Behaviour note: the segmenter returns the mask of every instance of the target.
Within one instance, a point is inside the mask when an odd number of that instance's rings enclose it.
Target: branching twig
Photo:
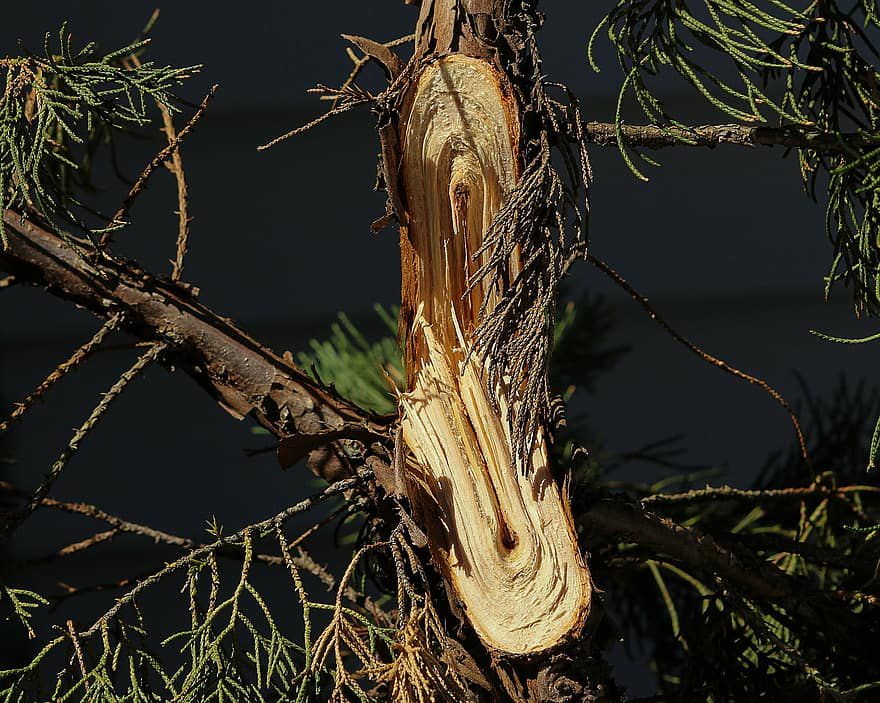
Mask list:
[[[114,228],[125,224],[125,218],[133,203],[143,190],[152,173],[162,164],[174,154],[184,140],[191,132],[206,110],[210,101],[214,96],[219,86],[214,84],[193,115],[181,131],[177,134],[175,138],[170,140],[167,146],[159,151],[143,171],[132,186],[124,202],[113,216],[110,228],[102,236],[100,241],[103,246],[109,241]]]
[[[344,91],[354,83],[362,70],[369,62],[371,58],[368,54],[359,58],[350,47],[346,47],[346,52],[353,63],[352,71],[340,87],[340,92]],[[405,44],[415,39],[415,34],[410,34],[382,44],[386,48],[391,49]],[[335,109],[338,105],[340,99],[340,95],[327,97],[332,101],[331,109]]]
[[[194,561],[203,559],[224,549],[242,542],[248,534],[267,534],[275,529],[276,524],[282,524],[294,516],[304,512],[332,497],[342,494],[358,486],[362,481],[370,476],[370,472],[363,470],[357,476],[339,481],[330,485],[320,493],[309,497],[267,519],[249,526],[227,537],[220,537],[215,541],[192,550],[140,582],[123,596],[116,601],[115,605],[99,618],[95,622],[91,627],[82,633],[82,637],[90,637],[100,630],[105,624],[109,624],[122,608],[133,602],[143,591],[158,583],[167,576]]]
[[[736,377],[760,388],[778,403],[788,414],[791,419],[797,438],[802,455],[808,466],[812,465],[805,438],[795,411],[785,398],[765,381],[742,371],[722,360],[707,353],[672,328],[650,303],[647,299],[636,290],[615,270],[602,260],[588,253],[586,259],[593,265],[629,294],[633,299],[643,307],[650,317],[674,339],[686,347],[704,361]]]
[[[93,519],[107,524],[117,532],[137,535],[149,538],[155,542],[183,548],[192,548],[196,543],[191,539],[174,535],[139,523],[131,522],[110,514],[95,506],[86,503],[61,501],[50,497],[43,497],[38,506]],[[8,482],[0,481],[0,492],[20,496],[28,495],[25,491]]]
[[[188,241],[190,220],[189,213],[189,195],[180,147],[179,143],[173,150],[169,159],[164,162],[167,169],[174,175],[177,186],[178,208],[178,234],[176,252],[171,275],[171,279],[175,281],[180,280],[182,274]],[[175,129],[171,113],[167,106],[158,100],[156,104],[163,121],[163,131],[165,132],[169,147],[175,144],[178,135]],[[134,55],[129,59],[134,66],[140,66],[141,62],[138,56]]]
[[[166,345],[162,343],[157,343],[136,361],[132,367],[121,375],[117,381],[102,398],[85,422],[76,431],[67,446],[52,466],[48,474],[23,508],[7,518],[0,530],[0,538],[6,537],[26,520],[40,504],[47,495],[53,484],[61,474],[69,461],[79,448],[79,444],[91,430],[95,427],[114,400],[118,398],[136,376],[159,357]]]
[[[97,333],[87,342],[80,347],[65,361],[55,368],[51,374],[28,396],[22,401],[18,403],[16,408],[10,416],[0,424],[0,432],[5,432],[12,423],[20,419],[35,402],[40,398],[58,381],[67,373],[76,367],[99,347],[107,335],[117,327],[122,317],[120,313],[109,318]]]
[[[311,93],[320,93],[324,96],[333,96],[336,100],[330,110],[307,123],[291,130],[258,147],[257,151],[265,151],[284,141],[309,131],[330,118],[347,112],[358,105],[369,102],[373,97],[364,91],[355,90],[354,86],[350,86],[345,90],[337,90],[320,85],[307,91]]]
[[[176,535],[142,524],[126,520],[87,503],[62,501],[45,496],[38,507],[52,509],[62,512],[79,515],[106,523],[113,529],[98,533],[84,540],[72,544],[34,562],[27,562],[24,567],[37,562],[42,563],[82,551],[109,540],[119,534],[130,534],[145,537],[157,543],[184,549],[193,549],[204,545],[190,538]],[[296,566],[312,574],[330,591],[337,589],[337,581],[331,572],[317,562],[300,542],[328,521],[322,520],[305,533],[288,544],[288,549],[297,549],[297,555],[292,557]],[[364,608],[378,619],[387,619],[387,614],[370,598],[347,585],[344,594],[351,602]],[[284,558],[269,554],[255,554],[254,559],[261,563],[274,566],[284,565]],[[0,494],[4,493],[25,497],[28,493],[8,482],[0,481]],[[123,582],[103,585],[103,589],[128,585],[132,579],[127,579]],[[331,512],[331,517],[338,517],[339,510]],[[23,566],[20,562],[15,568]]]

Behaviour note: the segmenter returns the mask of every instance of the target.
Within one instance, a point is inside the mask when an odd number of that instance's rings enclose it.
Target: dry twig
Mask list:
[[[647,312],[649,316],[674,339],[686,347],[704,361],[718,368],[735,377],[745,381],[760,388],[782,407],[788,414],[792,422],[797,438],[801,453],[808,466],[812,465],[805,438],[795,411],[785,398],[765,381],[742,371],[722,360],[707,353],[672,328],[650,303],[647,298],[643,296],[628,283],[616,270],[600,259],[591,254],[587,254],[586,259],[595,267],[603,273],[624,290]]]
[[[107,335],[117,327],[122,318],[122,314],[115,314],[107,320],[98,332],[87,342],[80,347],[65,361],[55,368],[49,376],[29,395],[17,405],[11,416],[0,424],[0,432],[5,432],[13,422],[19,420],[33,405],[40,398],[58,381],[71,370],[75,368],[100,346]]]
[[[6,537],[26,520],[36,509],[47,495],[53,484],[62,473],[70,459],[77,451],[80,443],[99,422],[113,401],[117,399],[137,375],[157,359],[167,346],[163,343],[157,343],[137,360],[131,368],[123,373],[103,397],[87,419],[76,431],[66,447],[52,466],[48,474],[23,508],[7,517],[0,530],[0,538]]]
[[[168,145],[158,152],[133,184],[123,203],[113,216],[110,227],[102,236],[100,242],[102,246],[108,243],[114,229],[125,224],[125,218],[135,200],[143,191],[152,173],[178,150],[183,141],[192,131],[205,112],[209,103],[214,96],[219,86],[214,84],[196,111],[184,127],[174,138],[169,140]]]
[[[170,161],[165,162],[166,168],[174,175],[177,186],[178,208],[178,233],[175,258],[171,275],[171,279],[175,281],[180,280],[183,272],[185,256],[187,252],[190,224],[188,188],[179,145],[172,153]],[[165,131],[170,147],[178,139],[170,112],[164,105],[158,104],[162,117]]]

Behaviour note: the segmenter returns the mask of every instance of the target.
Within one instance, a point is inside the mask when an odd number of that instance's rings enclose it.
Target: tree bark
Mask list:
[[[804,149],[821,153],[846,153],[858,148],[877,145],[877,137],[856,133],[833,134],[825,133],[812,133],[797,127],[771,127],[736,124],[701,125],[684,128],[672,126],[640,125],[621,124],[619,129],[626,145],[652,149],[660,149],[673,146],[691,146],[713,148],[722,145],[732,145],[748,147],[761,146],[781,146],[787,148]],[[613,123],[587,122],[583,125],[586,141],[597,146],[618,146],[618,126]]]
[[[116,260],[96,253],[84,242],[79,243],[77,251],[58,236],[11,210],[3,214],[9,236],[8,248],[0,253],[0,267],[28,283],[45,286],[50,292],[107,318],[121,311],[123,328],[141,340],[167,343],[166,365],[181,369],[199,383],[226,410],[239,420],[248,415],[283,441],[278,455],[285,466],[307,456],[310,468],[330,482],[353,474],[351,456],[362,456],[364,447],[387,439],[392,419],[373,417],[307,376],[291,362],[259,344],[227,319],[218,315],[196,300],[197,291],[181,283],[157,279],[137,267],[133,262]]]

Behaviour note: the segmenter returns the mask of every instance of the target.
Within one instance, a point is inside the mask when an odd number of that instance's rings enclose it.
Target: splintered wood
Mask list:
[[[433,62],[422,73],[403,110],[401,133],[401,169],[408,218],[401,232],[402,280],[402,329],[407,365],[407,391],[401,397],[403,437],[413,456],[407,471],[408,491],[421,523],[427,528],[433,556],[444,573],[454,603],[461,608],[484,643],[507,653],[526,654],[550,649],[581,629],[589,610],[592,583],[577,543],[567,498],[552,479],[545,436],[538,436],[529,466],[519,466],[512,449],[508,415],[517,398],[510,388],[497,388],[498,408],[490,400],[483,361],[467,354],[484,300],[492,307],[504,292],[485,280],[468,292],[468,281],[482,262],[477,257],[485,232],[518,178],[518,116],[503,79],[488,63],[454,54]],[[510,275],[515,276],[520,266],[516,251],[510,260]]]

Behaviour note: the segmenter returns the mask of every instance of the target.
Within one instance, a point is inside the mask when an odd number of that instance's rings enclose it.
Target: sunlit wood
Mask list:
[[[575,536],[567,498],[552,479],[545,437],[539,436],[528,466],[518,466],[511,445],[508,417],[512,395],[507,388],[497,388],[498,408],[490,401],[482,362],[466,355],[484,299],[493,307],[502,292],[485,281],[467,293],[467,282],[481,262],[473,260],[491,220],[518,179],[516,107],[497,74],[487,63],[455,54],[436,61],[423,72],[406,108],[402,142],[402,171],[409,225],[402,230],[404,345],[407,358],[408,390],[402,397],[404,438],[414,457],[408,472],[418,515],[427,528],[433,553],[465,614],[486,644],[509,653],[532,653],[550,648],[581,628],[590,606],[591,582]],[[511,256],[511,276],[520,268],[516,251]]]

